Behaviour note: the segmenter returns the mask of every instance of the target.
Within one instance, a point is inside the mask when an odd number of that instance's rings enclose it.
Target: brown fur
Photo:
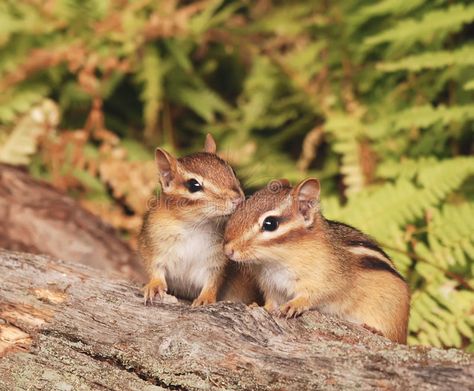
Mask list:
[[[225,281],[218,295],[218,300],[221,301],[242,302],[246,304],[252,304],[254,303],[263,304],[263,299],[257,285],[257,282],[250,268],[243,267],[233,262],[229,262],[225,271]]]
[[[199,152],[179,158],[178,161],[187,171],[195,173],[207,179],[212,172],[212,182],[217,183],[221,188],[226,190],[229,189],[241,195],[242,191],[238,182],[236,179],[232,169],[225,161],[215,154],[204,152]]]
[[[232,223],[227,225],[226,230],[226,235],[233,237],[238,235],[241,231],[242,227],[246,227],[248,224],[256,222],[262,214],[279,206],[286,198],[289,194],[292,188],[285,186],[276,191],[266,187],[253,194],[245,203],[245,207],[239,207],[232,216]]]
[[[352,227],[325,219],[319,209],[319,184],[312,182],[308,187],[304,181],[295,189],[285,186],[275,189],[265,188],[256,193],[231,216],[225,229],[225,248],[235,261],[247,264],[253,271],[265,297],[265,308],[290,317],[296,316],[311,308],[374,328],[393,341],[406,343],[409,306],[409,293],[407,285],[395,269],[393,263],[373,239]],[[274,232],[264,232],[257,224],[269,213],[280,218],[280,226]]]
[[[243,193],[231,167],[223,160],[215,154],[215,142],[208,134],[205,145],[205,152],[200,152],[177,159],[162,149],[157,149],[156,156],[162,188],[162,192],[156,205],[146,213],[139,237],[139,250],[150,279],[144,290],[145,303],[152,300],[155,295],[162,296],[166,291],[184,299],[194,300],[193,305],[201,305],[215,302],[221,289],[227,290],[226,284],[232,284],[235,278],[242,292],[241,299],[246,301],[249,293],[255,289],[251,278],[247,279],[236,271],[224,283],[224,276],[228,262],[222,248],[223,224],[228,215],[235,209],[237,200],[243,200]],[[186,183],[191,179],[196,179],[202,187],[201,191],[190,192]],[[233,293],[232,300],[239,301],[238,291]]]

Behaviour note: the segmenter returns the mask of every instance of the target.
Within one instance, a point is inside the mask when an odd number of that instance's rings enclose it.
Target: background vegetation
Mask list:
[[[34,175],[46,179],[80,199],[85,206],[118,228],[132,242],[157,181],[152,150],[159,144],[179,154],[200,150],[205,132],[211,132],[218,141],[222,155],[233,164],[249,192],[274,178],[285,177],[295,181],[311,175],[321,178],[323,189],[323,206],[326,216],[356,226],[380,240],[410,284],[413,292],[409,343],[474,349],[474,196],[473,192],[474,46],[468,39],[474,35],[474,5],[467,1],[422,0],[334,1],[206,0],[202,1],[154,0],[3,0],[0,9],[0,161],[28,165]]]

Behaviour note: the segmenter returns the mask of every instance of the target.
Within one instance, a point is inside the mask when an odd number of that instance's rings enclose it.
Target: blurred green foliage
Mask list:
[[[129,177],[140,170],[139,161],[152,160],[151,148],[159,144],[181,154],[200,149],[204,133],[213,133],[224,156],[233,164],[249,190],[257,188],[274,178],[285,177],[295,181],[311,175],[322,179],[323,207],[327,216],[356,226],[380,240],[412,287],[412,306],[409,343],[474,349],[474,198],[473,194],[474,46],[468,39],[474,34],[474,5],[469,1],[424,0],[328,1],[212,0],[208,1],[44,0],[7,0],[0,3],[0,129],[6,146],[19,116],[47,96],[58,102],[63,119],[59,128],[84,130],[83,160],[70,170],[86,190],[86,197],[95,194],[125,208],[128,215],[138,212],[136,199],[124,206],[122,199],[138,187],[127,188],[126,178],[116,179],[111,170],[93,169],[104,156],[104,142],[125,149],[124,162],[135,163]],[[48,177],[52,166],[41,153],[31,161],[32,172]],[[99,132],[107,129],[120,138],[103,137]]]

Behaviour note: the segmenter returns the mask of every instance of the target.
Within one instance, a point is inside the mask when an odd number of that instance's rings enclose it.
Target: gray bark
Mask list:
[[[463,390],[472,389],[474,376],[474,357],[457,350],[444,350],[398,345],[357,326],[312,311],[295,320],[276,319],[261,308],[252,308],[238,304],[222,303],[193,309],[186,303],[171,302],[144,307],[140,287],[116,277],[103,277],[102,273],[83,265],[67,263],[42,256],[0,251],[0,356],[0,390],[237,390],[296,390],[317,389],[340,390],[360,389],[365,390]]]

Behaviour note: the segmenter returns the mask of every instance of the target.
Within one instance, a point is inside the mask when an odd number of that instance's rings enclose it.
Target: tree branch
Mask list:
[[[313,311],[293,320],[274,318],[261,308],[250,308],[240,304],[221,303],[193,309],[186,303],[160,304],[144,307],[139,287],[122,280],[103,277],[100,272],[79,264],[69,264],[41,256],[2,251],[0,255],[0,346],[3,357],[0,361],[0,389],[151,390],[245,389],[249,390],[360,389],[428,390],[445,389],[466,390],[471,387],[474,374],[473,357],[456,350],[445,351],[432,348],[411,348],[393,343],[358,326],[325,316]]]

